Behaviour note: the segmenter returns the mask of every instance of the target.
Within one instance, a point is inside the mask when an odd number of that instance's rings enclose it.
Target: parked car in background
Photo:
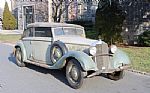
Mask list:
[[[27,64],[24,63],[29,63],[49,69],[61,69],[65,68],[66,72],[66,78],[71,87],[76,89],[81,87],[82,84],[85,77],[92,77],[96,75],[98,75],[102,73],[106,73],[110,79],[117,80],[121,79],[123,76],[124,70],[128,68],[130,63],[130,61],[125,53],[119,49],[114,45],[107,46],[109,45],[103,41],[99,40],[95,40],[89,39],[85,37],[85,32],[83,27],[78,25],[69,24],[63,23],[43,23],[39,22],[37,23],[33,23],[28,25],[26,30],[23,33],[22,37],[17,43],[15,46],[16,51],[15,52],[16,59],[17,63],[18,66],[23,67]]]

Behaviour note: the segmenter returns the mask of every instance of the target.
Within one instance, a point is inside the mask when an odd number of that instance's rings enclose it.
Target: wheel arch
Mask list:
[[[69,63],[69,60],[74,59],[78,61],[81,66],[81,67],[83,70],[84,71],[94,70],[94,71],[98,70],[96,63],[86,54],[82,52],[78,51],[68,51],[55,65],[56,67],[61,68],[65,67],[67,64],[68,61]]]
[[[22,42],[18,42],[15,46],[15,49],[20,48],[22,52],[23,60],[23,61],[27,60],[27,58],[25,48]]]
[[[113,56],[113,60],[111,62],[111,66],[116,69],[121,66],[122,66],[122,64],[128,65],[131,64],[130,58],[128,56],[125,52],[119,49],[118,48],[116,52]]]
[[[75,57],[70,56],[65,59],[66,62],[63,68],[65,68],[70,60],[74,59],[75,60],[79,62],[77,63],[79,63],[81,68],[82,68],[83,71],[85,71],[82,67],[80,63]]]

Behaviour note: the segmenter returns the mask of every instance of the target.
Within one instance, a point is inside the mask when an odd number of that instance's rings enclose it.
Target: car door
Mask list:
[[[32,60],[33,58],[33,57],[32,54],[33,56],[32,50],[31,41],[33,37],[33,30],[32,29],[34,28],[28,28],[23,32],[22,39],[26,52],[28,61],[29,60]]]
[[[50,48],[52,41],[52,35],[51,28],[49,27],[35,27],[34,29],[35,31],[33,40],[31,42],[32,47],[33,57],[36,63],[37,62],[38,62],[42,64],[51,64],[50,59]]]

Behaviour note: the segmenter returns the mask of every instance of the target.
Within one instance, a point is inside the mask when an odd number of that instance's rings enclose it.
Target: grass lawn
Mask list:
[[[17,41],[21,38],[21,35],[4,35],[0,34],[0,41],[5,42],[13,42],[13,43]]]
[[[123,50],[129,55],[131,62],[132,67],[133,69],[142,71],[150,73],[150,47],[131,47],[133,46],[126,48],[120,48]]]

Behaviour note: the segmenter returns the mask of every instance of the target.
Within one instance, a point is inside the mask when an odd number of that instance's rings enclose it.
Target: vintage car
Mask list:
[[[37,22],[28,25],[26,30],[23,33],[22,37],[17,43],[15,46],[15,52],[16,62],[18,66],[23,67],[27,64],[25,63],[30,63],[35,65],[49,69],[65,69],[66,78],[68,82],[71,87],[76,89],[80,88],[83,83],[84,78],[87,78],[102,74],[103,73],[107,75],[110,79],[117,80],[121,79],[124,75],[123,74],[124,70],[128,68],[130,63],[128,56],[114,45],[109,45],[103,41],[99,40],[95,40],[89,39],[85,37],[85,32],[83,27],[78,25],[62,23],[51,23]]]

